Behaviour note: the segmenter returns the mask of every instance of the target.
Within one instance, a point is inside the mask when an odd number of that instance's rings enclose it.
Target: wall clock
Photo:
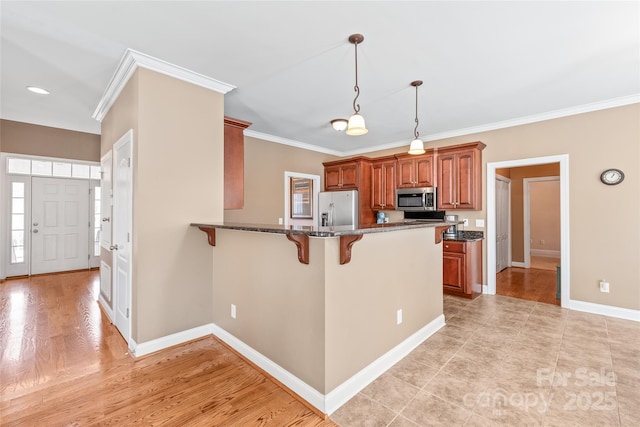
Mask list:
[[[618,169],[612,168],[604,171],[600,174],[600,179],[604,184],[609,185],[616,185],[620,183],[624,180],[625,176],[623,172]]]

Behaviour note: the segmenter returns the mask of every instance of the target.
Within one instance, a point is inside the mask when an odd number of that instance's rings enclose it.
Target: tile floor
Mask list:
[[[514,426],[536,425],[553,426],[640,426],[640,323],[563,309],[557,306],[507,297],[484,295],[472,301],[450,296],[444,296],[444,312],[447,325],[330,416],[341,427],[360,426],[493,426],[497,425]]]

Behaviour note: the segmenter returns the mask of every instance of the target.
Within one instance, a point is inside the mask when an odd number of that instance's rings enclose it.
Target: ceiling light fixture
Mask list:
[[[30,91],[37,94],[46,95],[47,95],[51,93],[45,89],[39,87],[33,86],[27,86],[26,88]]]
[[[336,131],[341,132],[348,128],[348,120],[346,119],[335,119],[331,121],[332,128],[333,127]]]
[[[423,141],[418,138],[419,134],[417,130],[419,122],[418,117],[418,87],[424,83],[419,80],[411,82],[411,86],[414,86],[416,89],[416,106],[414,136],[414,140],[411,142],[408,154],[415,155],[425,154],[424,144]]]
[[[358,79],[357,46],[364,41],[364,36],[360,34],[353,34],[348,39],[350,43],[354,44],[355,48],[355,82],[354,91],[357,92],[353,102],[354,114],[348,119],[348,126],[346,132],[347,135],[355,136],[367,134],[368,130],[366,129],[364,117],[359,114],[360,106],[357,102],[360,92],[358,84]]]

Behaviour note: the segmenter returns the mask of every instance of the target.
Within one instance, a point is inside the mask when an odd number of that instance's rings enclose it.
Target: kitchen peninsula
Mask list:
[[[444,325],[442,290],[442,232],[450,225],[446,222],[412,223],[373,224],[359,227],[291,227],[272,225],[215,223],[194,223],[190,225],[205,232],[213,251],[214,334],[266,371],[323,413],[331,413],[419,344]]]

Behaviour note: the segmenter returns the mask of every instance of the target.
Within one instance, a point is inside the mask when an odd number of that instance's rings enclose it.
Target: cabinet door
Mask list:
[[[224,209],[242,209],[244,206],[244,136],[242,128],[224,124]]]
[[[372,196],[371,205],[373,209],[395,209],[396,167],[396,161],[374,162],[371,167],[372,173],[371,181],[372,185]]]
[[[465,292],[465,255],[458,253],[443,252],[443,285],[451,289],[463,292]]]
[[[438,209],[443,210],[455,209],[457,197],[456,196],[456,169],[455,164],[456,156],[453,154],[438,155],[438,174],[437,179],[438,183],[437,196],[437,201]]]
[[[415,165],[416,187],[430,187],[434,186],[433,161],[433,155],[427,155],[415,159]]]
[[[416,184],[414,176],[415,164],[415,159],[403,159],[397,161],[397,180],[398,188],[410,188],[415,187]]]
[[[351,163],[349,164],[345,164],[341,166],[341,189],[358,189],[359,174],[358,173],[358,167],[357,163]]]
[[[325,190],[336,190],[340,189],[341,181],[340,182],[341,174],[341,168],[338,166],[334,166],[330,167],[325,167]]]
[[[477,186],[475,182],[476,171],[474,170],[475,166],[475,152],[472,151],[457,154],[456,167],[457,165],[457,181],[458,189],[457,193],[458,197],[456,207],[458,209],[476,209],[476,196],[475,192]]]

